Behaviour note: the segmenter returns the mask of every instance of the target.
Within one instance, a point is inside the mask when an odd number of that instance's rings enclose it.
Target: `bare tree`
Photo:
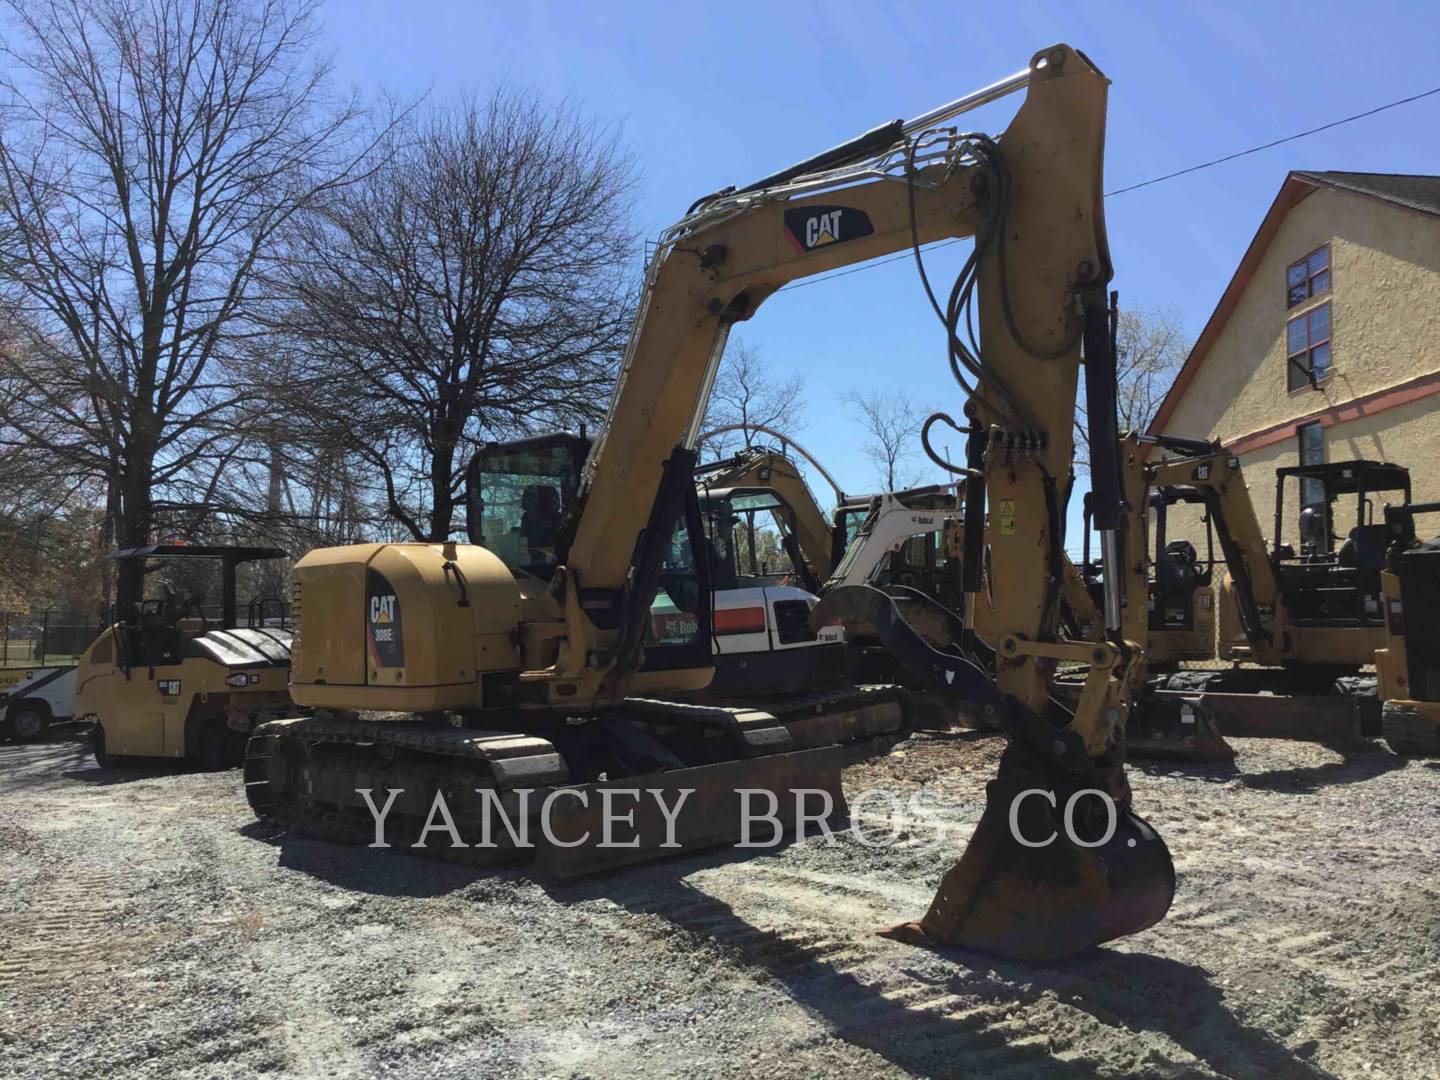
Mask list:
[[[1169,310],[1142,309],[1120,311],[1116,332],[1117,410],[1120,431],[1144,431],[1154,416],[1191,348],[1178,316]],[[1090,461],[1083,389],[1076,406],[1076,466],[1086,470]]]
[[[92,505],[103,500],[103,490],[89,477],[69,471],[64,464],[22,435],[7,418],[26,405],[26,382],[16,377],[10,365],[0,364],[0,553],[0,608],[59,607],[94,614],[103,600],[102,579],[107,569],[95,542],[100,523]],[[19,357],[29,333],[20,333],[14,311],[0,310],[0,353]]]
[[[855,409],[854,418],[867,437],[862,449],[874,467],[878,481],[885,491],[893,491],[915,484],[923,473],[911,464],[917,456],[919,445],[919,430],[925,414],[901,391],[862,393],[853,389],[842,398]]]
[[[5,286],[20,303],[36,332],[21,365],[9,354],[8,373],[23,384],[22,403],[6,420],[23,438],[55,455],[71,472],[103,479],[120,544],[144,544],[168,510],[200,508],[243,446],[236,433],[257,413],[231,363],[235,344],[247,336],[257,268],[289,215],[320,193],[360,174],[349,133],[358,114],[354,103],[326,101],[327,64],[312,59],[314,2],[304,0],[9,0],[19,39],[2,46],[10,70],[0,87],[0,225]],[[138,586],[138,563],[121,584],[122,598]]]
[[[285,263],[273,285],[283,300],[275,317],[294,354],[281,394],[333,452],[357,457],[379,481],[388,514],[416,539],[441,540],[449,536],[463,476],[462,448],[480,440],[601,418],[634,308],[626,285],[633,242],[627,223],[633,171],[614,134],[579,117],[569,104],[549,108],[506,89],[487,98],[430,110],[395,132],[395,153],[377,173],[298,217],[286,234]]]
[[[764,436],[754,428],[766,426],[790,436],[804,427],[805,381],[802,375],[778,376],[757,346],[737,341],[727,349],[717,376],[703,427],[706,431],[744,425],[741,430],[729,431],[704,439],[704,446],[717,460],[742,447],[748,448]]]

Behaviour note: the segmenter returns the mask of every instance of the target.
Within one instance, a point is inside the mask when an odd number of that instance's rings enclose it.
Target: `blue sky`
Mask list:
[[[1111,79],[1106,188],[1115,189],[1440,85],[1440,8],[1432,3],[977,4],[949,3],[483,3],[464,0],[330,0],[322,12],[340,79],[367,92],[428,93],[438,100],[504,81],[557,99],[570,95],[597,119],[618,122],[640,168],[636,224],[650,237],[678,218],[695,197],[728,183],[744,183],[892,118],[912,116],[1024,66],[1033,51],[1061,40],[1085,51]],[[1199,332],[1289,168],[1440,173],[1440,95],[1317,136],[1108,200],[1106,212],[1122,304],[1175,310],[1191,336]],[[879,373],[923,404],[959,409],[960,399],[945,369],[943,337],[908,261],[775,296],[741,332],[781,371],[799,371],[808,377],[806,424],[798,434],[848,489],[872,489],[875,479],[840,397],[846,390],[873,388]],[[1001,131],[1019,96],[973,115],[977,126]],[[959,245],[933,257],[934,273],[948,280],[958,266]]]

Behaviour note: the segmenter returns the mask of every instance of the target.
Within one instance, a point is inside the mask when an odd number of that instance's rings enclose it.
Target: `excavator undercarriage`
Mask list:
[[[474,863],[534,858],[541,869],[557,877],[574,876],[671,853],[731,843],[741,839],[737,788],[789,793],[772,810],[787,831],[795,826],[797,806],[814,817],[839,818],[847,811],[839,775],[848,755],[842,743],[888,745],[903,728],[904,709],[891,686],[848,690],[842,704],[835,694],[795,695],[774,711],[634,699],[603,717],[585,718],[485,717],[486,727],[469,728],[412,718],[328,713],[270,723],[252,738],[245,763],[246,795],[258,816],[344,842],[376,843],[377,834],[390,846]],[[376,833],[376,815],[396,791],[381,834]],[[448,822],[454,828],[427,842],[426,827]],[[614,838],[613,846],[582,838]],[[436,814],[437,791],[446,809]],[[661,805],[674,816],[668,825]]]

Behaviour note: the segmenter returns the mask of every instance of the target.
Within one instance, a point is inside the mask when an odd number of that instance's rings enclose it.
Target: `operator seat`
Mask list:
[[[1356,570],[1356,585],[1360,594],[1378,604],[1380,589],[1380,574],[1385,564],[1386,551],[1389,541],[1388,527],[1383,523],[1353,527],[1338,554],[1340,566]]]
[[[1194,545],[1184,539],[1167,543],[1157,570],[1158,582],[1161,594],[1167,596],[1186,596],[1193,593],[1198,584],[1198,556]]]
[[[1302,557],[1317,558],[1329,553],[1330,548],[1326,532],[1326,525],[1324,517],[1318,509],[1312,506],[1306,506],[1299,515],[1299,529],[1301,553]]]
[[[167,594],[163,597],[143,600],[140,605],[138,623],[141,663],[146,666],[155,666],[177,662],[182,635],[174,608],[174,598],[167,588]]]
[[[554,549],[557,543],[561,520],[560,496],[557,488],[552,485],[528,485],[522,493],[522,515],[519,530],[531,551],[531,557],[540,560],[554,561]]]

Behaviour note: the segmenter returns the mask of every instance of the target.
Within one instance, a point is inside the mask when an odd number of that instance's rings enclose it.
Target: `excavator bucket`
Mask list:
[[[1115,806],[1113,816],[1096,788],[1076,798],[1084,785],[1047,779],[1044,770],[1013,764],[1024,751],[1012,745],[1002,762],[1000,774],[988,785],[985,811],[959,862],[944,875],[925,918],[887,930],[884,935],[916,944],[957,945],[1015,960],[1042,962],[1060,960],[1107,941],[1143,930],[1157,923],[1169,908],[1175,889],[1175,872],[1168,849],[1154,829],[1127,808]]]
[[[885,935],[916,944],[959,945],[1016,960],[1054,961],[1156,924],[1168,909],[1175,891],[1175,873],[1169,851],[1155,830],[1129,809],[1129,791],[1121,763],[1098,769],[1088,761],[1078,736],[999,694],[977,665],[953,646],[938,648],[944,635],[922,634],[910,624],[911,608],[926,601],[907,593],[904,613],[893,597],[869,586],[850,586],[827,594],[811,614],[816,622],[867,623],[921,688],[969,702],[1005,729],[1011,739],[995,777],[987,786],[986,808],[959,862],[945,874],[925,918],[887,930]]]

